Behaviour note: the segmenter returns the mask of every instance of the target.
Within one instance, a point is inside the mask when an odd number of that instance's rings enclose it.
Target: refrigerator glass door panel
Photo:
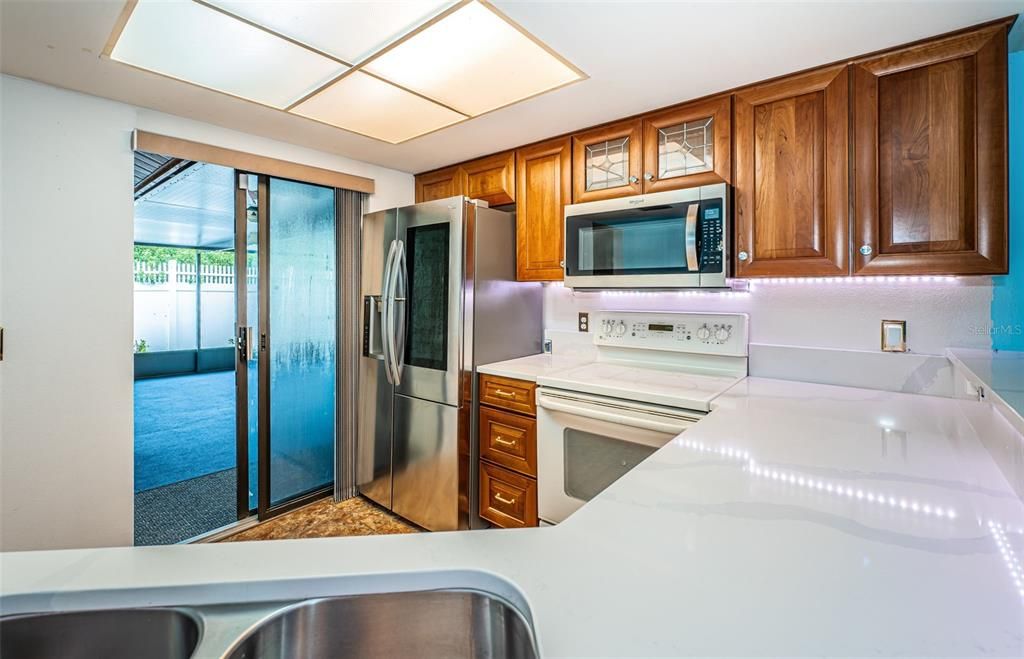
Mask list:
[[[364,215],[362,220],[361,277],[363,344],[363,353],[360,359],[358,415],[358,445],[356,455],[356,480],[360,493],[389,509],[392,505],[392,444],[391,440],[392,424],[393,387],[388,380],[386,364],[383,355],[383,330],[381,316],[384,273],[387,256],[395,238],[396,210],[392,209]]]
[[[398,209],[396,237],[402,245],[399,262],[398,309],[404,316],[404,333],[399,319],[391,323],[391,331],[399,332],[399,377],[396,387],[397,393],[452,405],[459,405],[459,375],[462,339],[464,251],[464,202],[461,196]]]
[[[394,401],[394,448],[393,511],[430,531],[454,530],[459,527],[458,497],[459,493],[458,426],[459,408],[396,394]]]

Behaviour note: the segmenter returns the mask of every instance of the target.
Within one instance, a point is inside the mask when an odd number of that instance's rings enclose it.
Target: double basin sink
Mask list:
[[[117,609],[19,615],[0,618],[0,657],[7,659],[119,659],[123,658],[172,659],[281,659],[443,657],[535,659],[537,653],[532,626],[527,617],[503,598],[481,591],[444,589],[317,598],[295,602]]]

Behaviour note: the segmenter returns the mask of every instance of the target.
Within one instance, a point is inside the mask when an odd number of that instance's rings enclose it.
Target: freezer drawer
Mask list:
[[[394,398],[393,475],[393,509],[395,513],[431,531],[454,530],[459,529],[458,426],[460,408],[396,394]]]

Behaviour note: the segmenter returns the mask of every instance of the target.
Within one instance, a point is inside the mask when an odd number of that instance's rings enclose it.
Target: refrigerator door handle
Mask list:
[[[384,340],[388,352],[387,368],[390,374],[390,380],[393,385],[399,385],[401,375],[398,364],[397,347],[397,324],[398,320],[396,310],[396,289],[398,285],[398,273],[399,269],[398,262],[402,248],[402,243],[396,239],[392,244],[392,248],[389,254],[389,267],[387,272],[386,289],[384,307],[387,312],[387,318],[384,324],[385,335]]]
[[[394,259],[397,248],[397,241],[393,240],[390,245],[388,254],[386,258],[382,283],[381,326],[381,346],[387,380],[392,385],[396,384],[394,380],[394,371],[392,365],[393,355],[391,351],[392,342],[390,338],[393,310],[391,300],[393,296],[390,287],[392,280],[392,273],[394,266]]]
[[[396,340],[395,350],[393,355],[396,377],[396,384],[400,384],[402,372],[404,367],[404,354],[406,343],[406,318],[408,291],[408,282],[406,256],[404,242],[398,241],[395,272],[396,285],[393,289],[395,304],[401,304],[401,308],[396,314],[396,327],[394,333]]]

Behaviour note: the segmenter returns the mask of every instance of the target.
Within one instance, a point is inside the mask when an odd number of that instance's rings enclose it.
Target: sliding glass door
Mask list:
[[[260,508],[273,508],[294,499],[332,486],[334,465],[336,354],[337,344],[337,284],[335,226],[335,193],[333,189],[281,179],[269,178],[269,257],[268,270],[269,359],[267,366],[269,382],[269,442],[264,451],[269,472],[267,497]]]
[[[238,294],[238,326],[239,374],[237,380],[240,416],[238,424],[239,480],[239,505],[258,512],[261,519],[294,507],[333,488],[334,476],[338,326],[338,280],[336,232],[336,194],[334,189],[272,177],[240,174],[238,195],[245,205],[237,210],[236,222],[246,228],[236,232],[237,254],[244,254],[249,278]]]

